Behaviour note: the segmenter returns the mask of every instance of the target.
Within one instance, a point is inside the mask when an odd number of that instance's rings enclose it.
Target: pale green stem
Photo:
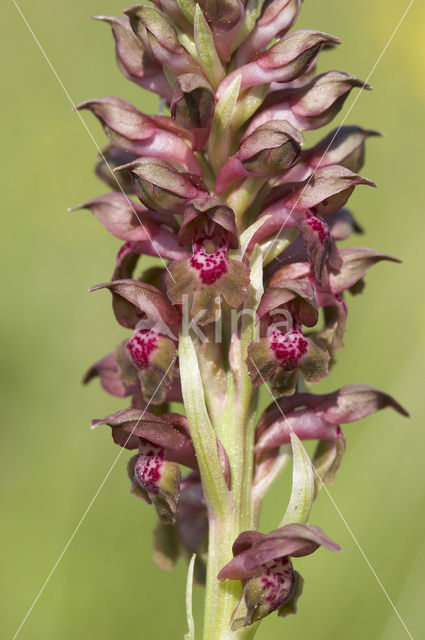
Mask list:
[[[230,628],[230,618],[242,594],[241,586],[239,581],[229,581],[221,582],[217,581],[217,575],[220,570],[232,557],[231,548],[233,542],[238,533],[237,519],[216,520],[210,519],[208,560],[203,640],[251,640],[256,632],[257,624],[234,632]]]
[[[265,180],[261,178],[247,178],[242,183],[242,184],[227,197],[227,204],[233,209],[235,216],[239,233],[243,228],[243,218],[246,211],[253,202],[258,193],[264,184]]]

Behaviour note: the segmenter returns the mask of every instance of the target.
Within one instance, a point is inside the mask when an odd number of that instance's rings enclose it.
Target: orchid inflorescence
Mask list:
[[[111,281],[92,288],[110,290],[116,321],[133,333],[87,371],[85,382],[97,376],[106,392],[131,400],[131,406],[92,423],[110,426],[115,444],[136,452],[128,463],[132,494],[155,506],[159,519],[154,534],[154,559],[164,568],[173,568],[180,554],[193,559],[195,581],[206,586],[204,640],[252,639],[261,618],[276,610],[281,617],[295,612],[303,581],[291,562],[322,547],[340,549],[319,527],[308,524],[312,504],[323,484],[333,482],[346,446],[341,427],[386,406],[407,414],[391,396],[366,385],[347,386],[327,395],[312,394],[306,385],[327,376],[337,350],[342,348],[347,316],[346,295],[362,292],[366,271],[377,262],[397,259],[359,245],[338,249],[338,242],[363,231],[345,205],[356,186],[375,184],[360,175],[366,139],[379,133],[354,126],[340,126],[311,148],[304,148],[304,132],[324,127],[339,113],[352,88],[371,88],[356,77],[336,70],[315,75],[318,54],[339,44],[336,37],[313,30],[291,30],[299,12],[302,0],[158,0],[125,9],[124,17],[94,16],[112,27],[119,69],[128,79],[161,97],[161,115],[146,115],[122,98],[107,97],[85,101],[78,108],[92,111],[109,139],[96,167],[96,173],[112,190],[83,204],[107,230],[124,243],[118,253]],[[289,504],[276,529],[266,534],[257,531],[262,501],[292,455],[293,487]],[[257,403],[261,386],[273,400],[257,420]],[[156,258],[155,266],[136,271],[142,254]],[[311,461],[303,446],[305,439],[318,442]]]

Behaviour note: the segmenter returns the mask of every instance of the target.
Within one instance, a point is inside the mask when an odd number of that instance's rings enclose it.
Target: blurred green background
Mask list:
[[[89,420],[122,408],[126,404],[103,393],[96,382],[84,389],[79,382],[86,367],[108,351],[125,332],[115,324],[107,294],[87,294],[88,287],[109,278],[118,244],[87,212],[66,213],[66,207],[101,194],[105,189],[92,175],[96,149],[13,4],[3,6],[2,146],[3,212],[1,254],[4,261],[1,314],[3,419],[1,432],[2,550],[1,636],[10,640],[118,453],[106,431],[89,432]],[[320,387],[326,390],[361,381],[392,392],[412,413],[410,422],[388,410],[345,429],[349,447],[332,496],[416,640],[425,636],[423,575],[425,568],[424,519],[425,496],[423,415],[425,408],[423,377],[425,308],[423,294],[425,220],[424,209],[425,5],[417,0],[371,78],[374,92],[361,95],[347,122],[386,131],[385,139],[369,141],[365,175],[377,181],[379,190],[360,188],[350,203],[367,236],[359,242],[401,257],[404,265],[380,264],[368,274],[365,295],[352,299],[345,350],[338,357],[339,365]],[[154,511],[129,496],[125,452],[117,463],[18,637],[25,639],[182,639],[185,630],[184,601],[185,568],[181,562],[174,574],[165,574],[150,561]],[[264,622],[258,640],[401,639],[408,637],[330,499],[323,492],[314,508],[312,519],[344,547],[341,555],[322,551],[296,564],[307,580],[298,615],[284,621],[272,616]],[[119,14],[124,7],[117,0],[21,1],[21,8],[74,101],[112,93],[126,98],[148,113],[156,110],[158,101],[122,78],[115,66],[112,37],[107,26],[89,20],[90,14]],[[306,0],[298,25],[331,32],[343,39],[341,48],[321,55],[320,70],[339,68],[366,78],[407,5],[407,0]],[[280,521],[288,490],[290,471],[267,502],[262,524],[267,531]],[[104,137],[93,117],[85,120],[100,146]],[[195,590],[195,615],[201,616],[202,590]]]

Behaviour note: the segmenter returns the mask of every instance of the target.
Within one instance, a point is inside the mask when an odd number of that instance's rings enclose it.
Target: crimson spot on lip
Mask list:
[[[138,483],[150,493],[155,494],[159,492],[158,484],[161,478],[161,468],[164,462],[164,450],[146,441],[141,439],[140,450],[134,465],[134,475]]]
[[[267,590],[266,601],[272,606],[273,610],[279,607],[284,603],[291,588],[293,579],[293,572],[291,562],[286,558],[279,558],[264,565],[265,572],[261,577],[261,582]]]
[[[208,253],[205,248],[204,243],[209,239],[204,239],[193,243],[193,255],[190,261],[190,266],[196,270],[202,283],[206,285],[211,285],[217,282],[223,274],[228,271],[227,260],[226,256],[227,250],[227,243],[223,240],[218,244],[216,248],[212,253]]]
[[[302,357],[306,354],[308,347],[308,340],[303,336],[301,331],[297,329],[284,334],[274,328],[270,337],[270,347],[279,363],[279,364],[284,370],[291,371],[295,369]]]
[[[318,218],[308,212],[305,220],[308,225],[311,229],[318,237],[321,244],[324,244],[329,238],[329,230],[327,224],[323,222]]]
[[[133,335],[129,340],[126,347],[131,359],[137,368],[142,369],[149,367],[151,353],[152,354],[158,346],[158,333],[149,329],[142,329],[140,330],[136,330]]]

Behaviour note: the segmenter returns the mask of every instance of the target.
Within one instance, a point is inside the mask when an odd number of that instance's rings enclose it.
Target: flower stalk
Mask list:
[[[362,292],[366,272],[379,261],[399,261],[381,252],[358,246],[339,248],[338,242],[363,231],[345,205],[357,185],[376,186],[359,174],[365,161],[365,143],[378,132],[345,125],[309,148],[308,132],[325,126],[338,114],[351,90],[369,87],[353,75],[335,70],[316,75],[316,62],[321,50],[340,43],[336,37],[314,30],[291,30],[301,8],[301,0],[223,0],[154,0],[125,9],[124,17],[96,16],[112,28],[118,67],[128,79],[157,94],[162,104],[160,113],[148,116],[126,101],[112,96],[84,101],[78,108],[88,110],[97,118],[109,141],[95,172],[110,191],[74,208],[88,209],[103,227],[123,243],[117,254],[111,280],[91,288],[110,291],[115,319],[128,332],[118,346],[90,368],[83,381],[98,377],[103,389],[131,405],[91,424],[110,427],[114,443],[134,452],[127,465],[132,494],[155,508],[159,519],[154,534],[154,560],[164,569],[172,569],[180,556],[190,561],[187,590],[188,640],[248,640],[254,637],[262,619],[275,611],[281,618],[296,612],[304,581],[294,565],[321,547],[336,552],[340,547],[309,520],[322,484],[334,482],[347,445],[341,427],[388,406],[407,416],[395,399],[367,385],[354,384],[325,395],[313,393],[310,385],[328,375],[335,362],[335,352],[343,347],[347,320],[347,296]],[[292,491],[288,506],[276,505],[277,529],[267,533],[258,532],[261,509],[270,487],[278,481],[292,458]],[[191,609],[192,582],[206,588],[203,633]],[[258,416],[261,389],[272,396],[271,404]],[[311,461],[303,442],[315,440],[316,450]]]

